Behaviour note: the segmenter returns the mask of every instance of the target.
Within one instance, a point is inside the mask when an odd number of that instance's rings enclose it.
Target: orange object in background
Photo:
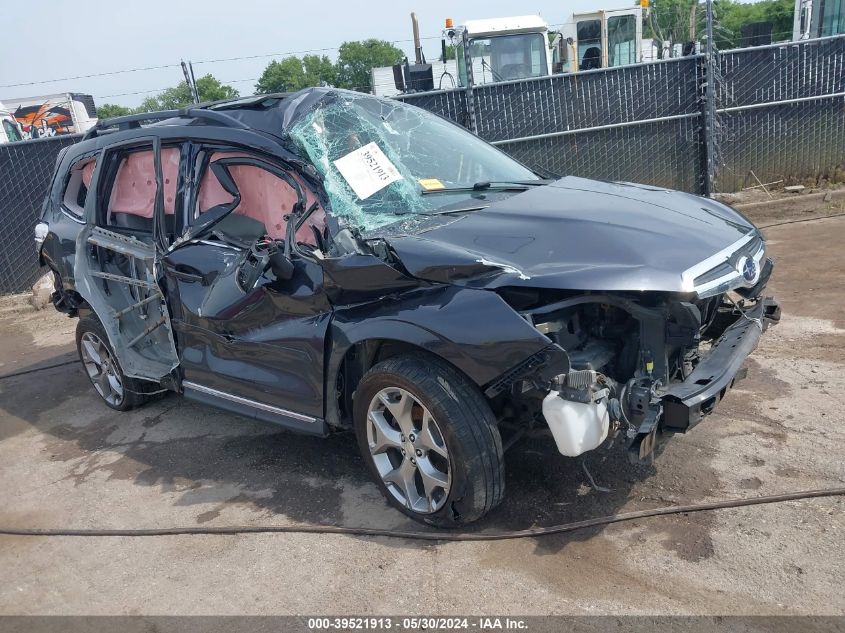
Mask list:
[[[31,139],[38,135],[32,133],[37,130],[49,128],[58,134],[73,133],[73,122],[70,111],[66,107],[52,105],[48,102],[37,106],[18,107],[12,115],[21,125],[24,131],[30,134]]]

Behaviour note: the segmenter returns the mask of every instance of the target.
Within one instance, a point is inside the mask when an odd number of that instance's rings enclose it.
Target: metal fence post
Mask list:
[[[703,119],[704,129],[704,172],[703,193],[710,198],[715,193],[716,141],[716,119],[716,70],[715,66],[716,62],[715,49],[713,38],[713,0],[706,0],[706,33],[705,66],[704,115]]]
[[[472,64],[472,57],[470,49],[470,44],[467,30],[465,28],[462,33],[462,37],[464,60],[466,72],[467,85],[465,91],[466,95],[467,113],[469,128],[474,134],[478,134],[478,128],[476,118],[476,111],[474,97],[474,76]]]

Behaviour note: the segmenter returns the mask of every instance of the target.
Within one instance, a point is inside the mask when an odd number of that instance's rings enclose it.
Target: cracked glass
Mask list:
[[[291,126],[289,135],[321,174],[335,216],[361,231],[368,231],[401,221],[414,220],[437,211],[467,202],[469,206],[479,206],[471,188],[478,183],[535,181],[539,177],[522,165],[463,129],[421,109],[397,101],[350,93],[334,93],[331,98],[320,102]],[[449,191],[466,187],[471,191]]]

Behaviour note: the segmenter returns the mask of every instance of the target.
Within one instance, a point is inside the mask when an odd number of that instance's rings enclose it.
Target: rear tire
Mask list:
[[[91,314],[79,319],[76,330],[76,340],[78,353],[84,369],[94,388],[105,404],[118,411],[126,411],[142,405],[151,397],[147,392],[151,391],[150,383],[125,376],[114,353],[102,323],[95,315]]]
[[[493,413],[479,389],[456,369],[436,357],[420,352],[394,357],[375,365],[362,378],[356,390],[354,402],[355,431],[363,457],[381,490],[390,504],[414,520],[440,527],[456,527],[479,519],[502,501],[504,493],[504,463],[501,439]]]

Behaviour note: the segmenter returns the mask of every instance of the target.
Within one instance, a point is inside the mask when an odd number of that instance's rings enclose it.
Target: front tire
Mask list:
[[[104,328],[98,318],[92,314],[81,318],[77,324],[76,333],[77,350],[84,369],[97,393],[108,406],[119,411],[126,411],[139,406],[148,400],[144,382],[126,377],[123,373],[111,346]]]
[[[359,383],[354,399],[354,417],[356,434],[363,457],[389,503],[414,520],[441,527],[453,527],[469,523],[480,518],[501,502],[504,492],[504,463],[501,439],[493,413],[478,388],[452,366],[427,353],[412,353],[391,358],[372,367]]]

